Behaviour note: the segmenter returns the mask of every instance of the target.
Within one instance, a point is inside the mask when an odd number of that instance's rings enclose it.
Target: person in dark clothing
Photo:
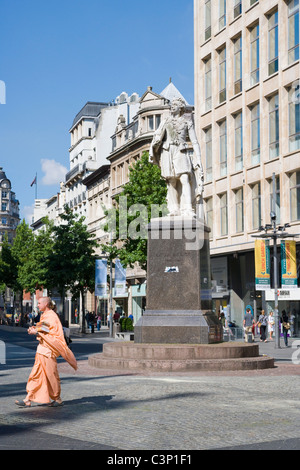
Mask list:
[[[266,315],[264,310],[262,310],[257,323],[255,324],[259,326],[260,330],[260,341],[268,342],[267,341],[266,336],[266,330],[268,323],[268,316]]]
[[[280,320],[282,324],[283,334],[285,346],[288,347],[288,332],[290,328],[289,319],[287,314],[285,310],[283,310],[282,313],[282,315]]]

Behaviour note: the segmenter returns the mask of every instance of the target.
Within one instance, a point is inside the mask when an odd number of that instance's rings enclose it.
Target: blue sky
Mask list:
[[[152,0],[148,2],[141,0],[0,0],[0,84],[4,82],[6,87],[5,104],[0,104],[0,162],[12,184],[20,203],[21,217],[29,213],[35,197],[35,187],[29,185],[38,173],[38,198],[48,198],[58,191],[59,185],[49,179],[50,160],[69,169],[70,126],[76,114],[87,101],[110,101],[123,92],[143,94],[150,85],[157,94],[164,89],[170,78],[189,103],[194,101],[193,0]]]

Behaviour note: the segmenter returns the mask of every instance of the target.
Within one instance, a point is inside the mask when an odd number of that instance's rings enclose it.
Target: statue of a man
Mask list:
[[[202,199],[203,189],[203,170],[201,162],[201,158],[200,147],[196,135],[193,122],[191,115],[186,115],[186,105],[183,99],[177,98],[171,102],[171,115],[164,120],[154,134],[149,153],[150,161],[159,166],[161,170],[162,177],[166,180],[168,189],[167,196],[169,215],[195,216],[195,208],[196,202]],[[194,152],[193,157],[191,158],[188,145],[188,138],[190,139]]]

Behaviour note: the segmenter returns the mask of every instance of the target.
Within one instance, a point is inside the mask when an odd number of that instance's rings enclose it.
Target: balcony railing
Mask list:
[[[82,164],[77,164],[75,167],[66,174],[65,181],[67,182],[83,172],[83,168]]]

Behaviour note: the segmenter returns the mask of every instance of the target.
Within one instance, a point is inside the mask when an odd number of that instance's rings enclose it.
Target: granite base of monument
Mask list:
[[[222,341],[222,327],[216,316],[211,310],[211,287],[209,241],[209,229],[202,220],[194,218],[172,217],[152,220],[148,228],[147,302],[146,310],[135,326],[135,343],[159,343],[205,344],[216,343]]]
[[[200,221],[188,220],[184,228],[181,221],[175,218],[171,220],[152,221],[149,228],[158,232],[149,233],[148,250],[147,293],[147,310],[134,327],[134,342],[115,341],[103,345],[103,352],[89,357],[88,361],[90,366],[105,370],[119,370],[135,373],[180,372],[250,370],[274,368],[274,358],[259,355],[259,346],[254,344],[222,342],[222,327],[215,314],[211,311],[209,247],[209,229]]]

